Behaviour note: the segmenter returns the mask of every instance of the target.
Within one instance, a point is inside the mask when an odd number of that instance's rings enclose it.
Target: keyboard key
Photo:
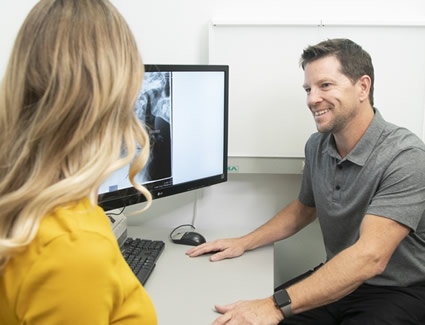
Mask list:
[[[160,256],[165,246],[165,242],[158,240],[149,240],[137,238],[128,237],[121,247],[121,251],[124,258],[140,282],[144,285],[152,272],[156,266],[156,262]]]

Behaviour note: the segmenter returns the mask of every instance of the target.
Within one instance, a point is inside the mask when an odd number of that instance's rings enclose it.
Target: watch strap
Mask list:
[[[291,306],[291,300],[289,296],[289,295],[285,289],[283,289],[274,293],[273,297],[275,304],[282,312],[285,318],[290,318],[293,314]]]
[[[292,307],[291,309],[291,304],[287,305],[286,305],[280,308],[285,318],[289,318],[289,317],[293,316]]]

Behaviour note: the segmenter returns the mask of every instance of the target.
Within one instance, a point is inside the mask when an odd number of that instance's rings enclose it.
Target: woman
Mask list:
[[[134,114],[133,108],[143,79],[143,66],[131,31],[118,11],[106,0],[41,0],[31,11],[18,34],[0,91],[0,324],[157,324],[156,315],[150,299],[123,259],[107,218],[97,204],[97,188],[114,171],[132,162],[129,177],[135,187],[145,195],[149,205],[152,199],[146,189],[134,183],[133,178],[145,164],[149,148],[147,135]],[[143,148],[141,154],[135,157],[137,143]]]

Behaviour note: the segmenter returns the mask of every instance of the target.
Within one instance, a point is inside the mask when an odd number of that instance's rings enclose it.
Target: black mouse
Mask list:
[[[196,232],[190,231],[191,232],[179,233],[172,237],[172,241],[177,244],[189,245],[196,246],[206,242],[206,241],[205,237],[200,234]]]

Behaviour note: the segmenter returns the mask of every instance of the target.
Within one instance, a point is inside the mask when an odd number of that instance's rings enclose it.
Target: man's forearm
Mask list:
[[[353,291],[374,274],[374,272],[365,270],[368,264],[358,261],[351,253],[349,248],[338,255],[333,259],[324,265],[309,277],[295,284],[287,289],[288,293],[291,298],[292,302],[291,306],[294,313],[298,313],[331,303],[340,299]]]
[[[242,237],[242,239],[245,243],[245,246],[247,250],[253,249],[273,242],[287,238],[291,236],[312,222],[315,217],[315,209],[302,205],[297,199],[283,209],[270,220],[266,223],[252,232]]]
[[[365,281],[379,274],[384,271],[389,260],[402,239],[408,234],[409,229],[390,219],[370,215],[366,215],[362,223],[359,240],[353,245],[342,251],[324,265],[309,277],[287,289],[288,293],[291,298],[293,311],[297,313],[336,301],[352,292]]]

